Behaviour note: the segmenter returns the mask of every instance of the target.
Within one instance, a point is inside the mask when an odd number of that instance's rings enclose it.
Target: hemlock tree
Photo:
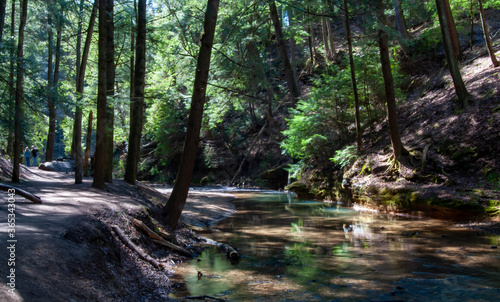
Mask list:
[[[283,36],[282,30],[281,21],[278,16],[275,1],[271,0],[269,4],[270,15],[274,26],[276,38],[278,45],[279,54],[282,62],[288,86],[291,94],[294,100],[298,99],[301,95],[299,87],[294,75],[292,67],[289,60],[287,48],[286,41]]]
[[[135,71],[133,87],[133,98],[131,99],[130,110],[130,124],[129,143],[125,174],[124,179],[131,184],[135,184],[137,173],[137,166],[140,154],[140,144],[142,133],[143,122],[144,100],[145,76],[146,46],[146,0],[138,0],[138,13],[136,58]]]
[[[106,55],[106,92],[107,96],[106,109],[106,127],[105,150],[105,182],[110,183],[112,182],[114,143],[113,144],[114,136],[114,101],[113,99],[115,92],[114,86],[115,82],[115,54],[114,31],[114,5],[112,0],[108,0],[106,10],[107,11],[106,18],[106,36],[107,40]]]
[[[463,81],[455,55],[453,48],[453,44],[449,34],[449,23],[447,20],[448,15],[446,14],[444,2],[448,0],[436,0],[436,4],[443,40],[446,56],[451,75],[454,83],[456,93],[458,97],[460,103],[462,103],[463,108],[467,108],[469,102],[472,98],[467,89]]]
[[[22,135],[22,126],[24,115],[23,108],[24,86],[24,64],[23,60],[24,56],[24,36],[27,19],[28,0],[22,0],[21,6],[20,21],[18,36],[17,58],[17,74],[15,98],[14,129],[15,138],[14,145],[14,154],[12,178],[12,182],[19,182],[20,178],[20,168],[21,146],[23,140]]]
[[[210,61],[216,26],[219,4],[219,0],[208,0],[204,23],[204,30],[201,39],[201,45],[198,57],[193,91],[186,135],[179,168],[173,190],[168,201],[162,210],[162,215],[166,217],[168,225],[172,230],[176,227],[184,207],[188,193],[192,177],[197,152],[205,102],[207,85],[210,66]]]
[[[489,36],[488,28],[483,7],[482,0],[478,0],[481,18],[482,26],[486,44],[487,49],[491,60],[494,67],[496,67],[500,66],[500,64],[496,57],[495,52],[492,46],[491,40]]]
[[[96,141],[95,159],[93,187],[105,189],[105,176],[106,154],[106,130],[107,88],[107,60],[108,42],[107,33],[108,29],[107,22],[109,15],[107,2],[113,0],[99,0],[99,27],[98,66],[98,84],[97,107],[97,118]]]
[[[380,54],[381,66],[384,82],[387,106],[387,111],[390,134],[391,142],[393,150],[393,156],[394,164],[396,165],[400,162],[401,158],[409,153],[402,144],[399,130],[395,95],[394,82],[391,69],[391,65],[388,46],[388,33],[382,28],[383,24],[386,24],[384,11],[383,0],[378,0],[378,13],[381,23],[378,32],[378,41]]]

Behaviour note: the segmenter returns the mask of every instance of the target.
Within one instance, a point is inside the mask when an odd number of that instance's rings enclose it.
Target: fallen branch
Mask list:
[[[219,248],[225,252],[230,259],[235,260],[239,259],[241,257],[237,251],[232,247],[227,244],[218,242],[209,238],[203,237],[199,237],[204,240],[208,243],[208,244],[217,246]]]
[[[195,257],[195,255],[187,250],[170,242],[167,241],[158,234],[145,225],[143,222],[136,219],[135,218],[133,222],[135,226],[142,230],[146,233],[152,238],[151,241],[157,244],[165,246],[191,257]]]
[[[112,228],[113,230],[121,240],[124,244],[134,251],[140,258],[149,263],[153,265],[155,268],[159,269],[163,268],[161,267],[163,266],[150,256],[139,249],[135,244],[130,241],[119,227],[113,224]]]
[[[21,189],[4,184],[0,184],[0,190],[6,191],[9,192],[9,190],[15,190],[15,194],[19,195],[33,202],[33,203],[40,204],[42,203],[42,201],[40,197],[32,194],[28,192]]]
[[[193,300],[198,299],[203,300],[208,299],[212,299],[216,301],[227,301],[227,299],[220,298],[208,296],[206,295],[202,295],[204,296],[190,296],[182,298],[182,299]]]

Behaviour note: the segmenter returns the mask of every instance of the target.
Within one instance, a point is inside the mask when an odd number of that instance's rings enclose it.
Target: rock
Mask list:
[[[70,162],[62,161],[53,161],[51,162],[45,162],[41,164],[38,168],[42,170],[48,171],[65,172],[70,172],[74,169],[72,169],[72,165]]]

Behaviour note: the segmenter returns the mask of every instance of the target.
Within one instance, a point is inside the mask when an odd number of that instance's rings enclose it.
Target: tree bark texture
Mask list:
[[[6,0],[0,0],[0,44],[3,40],[3,34],[5,21],[6,11]]]
[[[470,99],[473,97],[469,94],[461,76],[458,64],[453,48],[452,40],[450,37],[449,32],[450,32],[448,27],[449,23],[446,21],[447,17],[444,4],[445,0],[436,0],[436,5],[443,38],[443,42],[447,59],[448,64],[450,71],[454,84],[456,93],[458,97],[460,103],[462,103],[463,108],[466,108]]]
[[[17,59],[17,74],[16,85],[15,104],[14,131],[15,135],[13,168],[12,179],[13,182],[19,182],[20,178],[20,168],[21,146],[23,142],[22,125],[24,116],[23,107],[24,85],[24,64],[23,60],[24,54],[23,50],[24,44],[24,36],[27,17],[28,0],[23,0],[21,4],[22,6],[20,18],[20,22],[18,36]]]
[[[400,34],[404,39],[407,39],[411,36],[409,36],[407,27],[402,8],[401,1],[402,0],[393,0],[395,14],[398,30]]]
[[[162,215],[166,217],[168,223],[170,228],[174,229],[178,222],[186,201],[192,177],[197,152],[199,143],[199,138],[206,95],[206,90],[208,79],[211,53],[213,44],[219,5],[219,0],[208,0],[204,24],[204,33],[201,39],[201,45],[198,57],[194,84],[194,88],[183,151],[181,157],[179,169],[172,193],[167,203],[162,210]]]
[[[447,23],[447,28],[451,42],[452,47],[454,55],[457,60],[459,60],[462,58],[463,54],[460,43],[456,26],[450,5],[449,0],[439,0],[441,1],[443,5],[442,10],[445,16],[445,20]]]
[[[286,41],[283,36],[282,29],[281,20],[279,19],[276,7],[274,0],[271,0],[269,3],[270,14],[274,26],[276,38],[277,40],[279,53],[283,66],[288,86],[290,93],[294,100],[301,97],[300,90],[297,82],[294,76],[292,67],[290,62],[286,45]]]
[[[136,58],[134,81],[133,85],[134,91],[130,106],[130,122],[129,145],[126,166],[125,179],[128,183],[135,184],[137,173],[137,169],[140,153],[140,144],[142,135],[144,103],[145,71],[146,41],[146,0],[138,0],[138,16],[137,35]]]
[[[378,41],[380,54],[381,66],[384,82],[387,106],[387,111],[391,142],[393,150],[394,160],[396,163],[400,160],[401,155],[406,155],[407,152],[402,143],[399,130],[398,119],[396,107],[396,102],[393,78],[391,68],[388,45],[388,35],[381,27],[378,31]],[[383,25],[385,19],[383,1],[379,0],[379,5],[378,9],[380,18]]]
[[[325,47],[325,55],[326,61],[332,60],[331,52],[330,51],[328,35],[327,24],[326,19],[323,17],[321,20],[322,30],[322,34],[323,40]]]
[[[107,39],[106,64],[107,68],[106,74],[107,78],[106,80],[107,92],[106,121],[105,163],[105,182],[110,183],[112,182],[113,174],[112,175],[113,169],[114,137],[114,101],[113,99],[115,91],[114,87],[115,81],[115,71],[114,54],[115,50],[114,35],[114,17],[113,19],[114,9],[113,0],[107,0],[107,19],[106,17]]]
[[[89,160],[90,154],[92,133],[93,115],[93,111],[91,110],[89,114],[88,121],[87,129],[86,146],[84,157],[84,168],[83,173],[85,177],[89,177],[90,176],[89,171]]]
[[[488,26],[487,25],[484,11],[483,7],[482,0],[478,0],[481,18],[482,26],[486,44],[487,49],[491,60],[494,67],[496,67],[500,66],[500,64],[496,57],[495,52],[492,46],[491,40],[489,36]]]
[[[108,13],[106,9],[108,0],[99,0],[99,23],[98,70],[98,84],[97,107],[96,147],[95,153],[94,178],[92,186],[98,188],[105,189],[105,176],[106,154],[106,130],[107,88],[107,27],[106,22]]]
[[[9,112],[15,111],[15,88],[14,75],[15,71],[14,60],[10,60],[9,79],[9,87],[10,85],[9,94],[9,98],[12,102],[9,102]],[[13,128],[9,127],[8,131],[7,154],[12,157],[14,156],[14,150],[15,132]],[[12,38],[15,34],[15,21],[16,5],[16,1],[12,0],[11,15],[11,29],[10,34]],[[13,117],[9,117],[9,121],[10,121],[9,125],[14,125],[14,121]],[[15,41],[12,41],[11,44],[13,50],[15,46]]]
[[[88,28],[81,60],[80,66],[78,70],[76,87],[77,97],[77,104],[75,110],[75,115],[73,133],[73,138],[75,149],[74,155],[75,157],[75,184],[81,184],[83,181],[83,164],[81,144],[82,130],[82,107],[84,88],[86,68],[90,50],[91,42],[98,10],[99,0],[95,0],[89,22]]]
[[[53,159],[53,155],[55,139],[55,124],[56,120],[55,113],[55,106],[54,101],[52,97],[53,93],[53,56],[53,39],[52,22],[51,13],[49,12],[48,22],[47,26],[48,34],[48,55],[47,78],[47,104],[49,116],[49,126],[45,154],[45,161],[51,162]]]
[[[350,19],[347,0],[344,0],[345,24],[346,34],[348,45],[349,60],[350,64],[351,74],[351,79],[355,104],[355,111],[356,131],[358,152],[362,149],[362,140],[360,120],[359,107],[360,106],[359,101],[359,97],[357,85],[354,60],[353,55],[352,38],[350,24]]]

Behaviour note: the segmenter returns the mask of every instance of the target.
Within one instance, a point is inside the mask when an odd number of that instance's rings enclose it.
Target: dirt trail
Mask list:
[[[122,217],[114,214],[152,205],[140,191],[119,179],[108,185],[109,193],[91,187],[92,178],[85,178],[83,184],[75,185],[73,176],[65,173],[44,171],[34,168],[23,168],[23,174],[29,180],[14,185],[43,198],[43,204],[35,204],[19,196],[15,197],[15,240],[15,296],[8,293],[7,277],[10,273],[8,245],[8,193],[4,191],[0,205],[0,274],[2,278],[0,285],[0,301],[133,301],[139,297],[143,297],[142,290],[149,292],[149,301],[165,300],[168,294],[169,281],[166,272],[155,275],[153,279],[143,275],[146,264],[136,261],[135,256],[125,255],[124,248],[112,235],[109,229],[109,217]],[[217,211],[209,215],[208,220],[232,213],[232,206],[226,201],[217,207]],[[107,213],[108,221],[104,223],[96,219],[96,213]],[[196,199],[187,201],[192,210],[197,208]],[[195,209],[192,215],[198,215]]]

